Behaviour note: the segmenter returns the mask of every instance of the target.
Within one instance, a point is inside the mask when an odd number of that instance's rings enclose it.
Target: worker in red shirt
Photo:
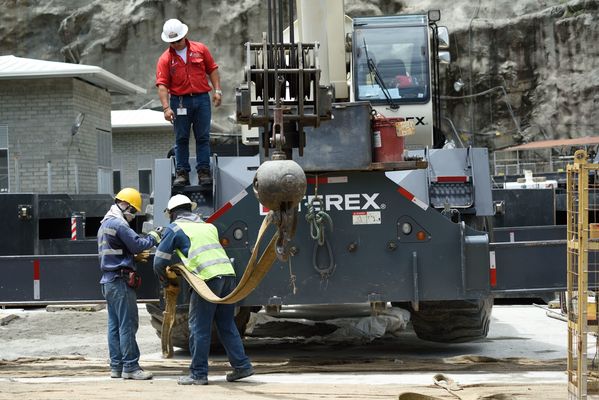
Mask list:
[[[210,145],[209,141],[211,121],[210,93],[213,88],[212,101],[215,107],[220,106],[222,94],[218,67],[209,50],[203,43],[190,41],[186,37],[189,27],[177,19],[169,19],[164,24],[161,39],[170,44],[168,48],[158,59],[156,71],[156,84],[166,120],[174,124],[176,175],[173,185],[178,186],[189,185],[189,173],[191,169],[189,162],[189,144],[190,132],[192,125],[196,144],[196,169],[198,173],[199,184],[210,184],[212,180],[210,172]]]

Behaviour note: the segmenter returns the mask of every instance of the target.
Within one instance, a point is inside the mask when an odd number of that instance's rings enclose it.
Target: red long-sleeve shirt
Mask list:
[[[163,85],[167,87],[171,95],[178,96],[194,93],[205,93],[211,90],[207,76],[218,67],[207,47],[203,44],[199,42],[195,42],[185,39],[187,46],[187,63],[185,63],[172,47],[169,47],[160,57],[157,63],[156,72],[156,86]]]

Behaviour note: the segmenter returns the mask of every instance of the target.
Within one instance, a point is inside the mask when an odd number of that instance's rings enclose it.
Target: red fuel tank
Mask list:
[[[374,157],[374,162],[394,162],[403,161],[404,143],[404,137],[399,135],[398,123],[403,121],[403,118],[375,118],[372,122]]]

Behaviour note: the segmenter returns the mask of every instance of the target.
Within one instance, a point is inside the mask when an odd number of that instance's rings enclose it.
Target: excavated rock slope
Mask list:
[[[441,69],[444,116],[451,119],[462,139],[469,143],[495,148],[530,140],[591,135],[596,133],[599,101],[599,73],[596,68],[599,50],[599,0],[581,1],[542,0],[452,1],[370,1],[346,0],[346,11],[350,16],[410,13],[436,8],[442,11],[441,24],[450,28],[452,64]],[[0,7],[3,11],[0,27],[0,54],[98,65],[148,90],[145,96],[118,96],[113,99],[115,109],[137,108],[156,98],[154,83],[155,61],[166,45],[159,38],[164,19],[178,17],[190,26],[189,38],[207,43],[219,63],[225,96],[224,105],[215,115],[216,120],[229,129],[235,129],[225,118],[234,112],[234,88],[242,79],[244,57],[242,44],[248,40],[258,41],[266,26],[266,2],[261,0],[204,0],[200,2],[181,0],[49,0],[42,2],[0,0]],[[460,92],[455,92],[453,83],[460,78],[465,85]],[[449,132],[449,123],[442,129]],[[488,94],[476,95],[489,90]]]

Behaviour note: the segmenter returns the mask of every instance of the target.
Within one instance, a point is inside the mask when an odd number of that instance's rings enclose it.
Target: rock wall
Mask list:
[[[445,117],[450,117],[461,137],[468,143],[496,148],[520,142],[548,138],[594,135],[597,129],[596,119],[599,102],[599,73],[597,69],[599,29],[598,18],[599,0],[565,2],[561,0],[480,1],[388,0],[372,1],[346,0],[346,11],[350,16],[377,15],[420,11],[437,8],[442,12],[441,25],[446,25],[452,33],[452,65],[442,68]],[[0,0],[3,13],[0,29],[0,53],[47,60],[77,62],[98,65],[148,90],[145,96],[118,96],[113,99],[114,109],[139,108],[156,99],[154,84],[155,62],[166,46],[160,39],[162,24],[168,18],[180,18],[190,26],[189,38],[207,43],[219,64],[224,93],[224,106],[214,114],[217,121],[227,129],[234,129],[226,117],[234,112],[234,89],[242,79],[244,57],[242,44],[248,40],[259,40],[266,26],[266,2],[262,0],[165,0],[48,0],[44,1]],[[453,82],[460,78],[465,85],[459,93],[454,90]],[[445,123],[442,130],[449,131],[450,125]],[[485,95],[476,95],[487,90],[492,91]]]
[[[463,99],[447,99],[444,103],[446,114],[452,116],[458,130],[467,140],[476,145],[486,145],[491,148],[503,147],[516,143],[555,138],[570,138],[597,134],[597,123],[599,100],[599,74],[597,70],[599,30],[598,17],[599,1],[579,1],[552,6],[512,18],[496,18],[490,10],[482,10],[466,25],[453,31],[451,52],[456,61],[446,69],[447,79],[442,91],[450,96],[472,95],[496,88],[490,94]],[[460,77],[465,84],[460,94],[454,90],[453,84]]]

